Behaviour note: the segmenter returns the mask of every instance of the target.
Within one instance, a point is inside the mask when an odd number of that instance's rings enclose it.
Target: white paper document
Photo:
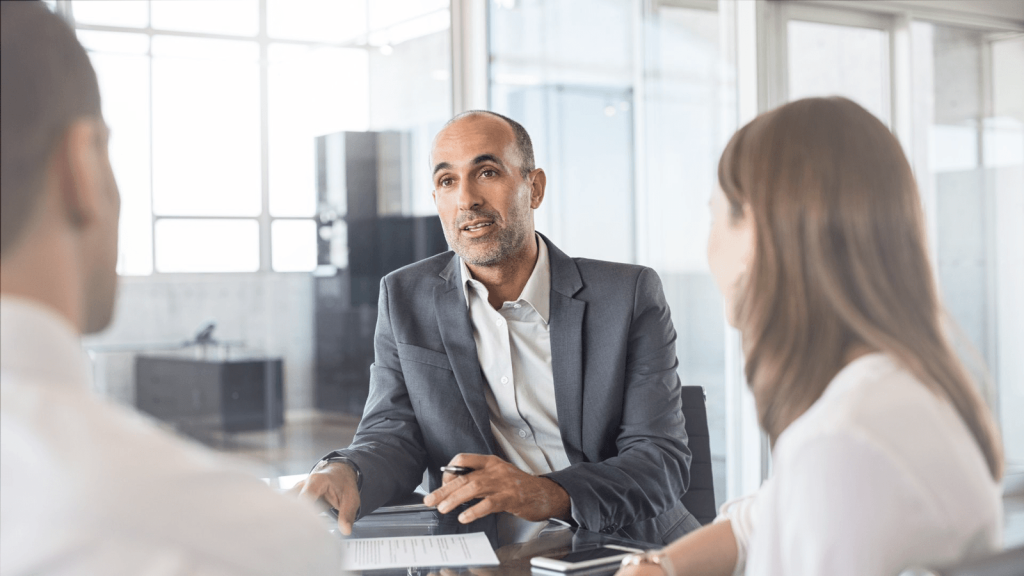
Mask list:
[[[497,566],[499,562],[485,533],[358,539],[344,540],[343,568],[354,571],[418,567]]]

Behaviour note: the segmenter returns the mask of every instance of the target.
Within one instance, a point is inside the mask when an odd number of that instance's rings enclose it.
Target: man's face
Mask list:
[[[436,138],[431,156],[434,188],[433,195],[448,243],[467,264],[478,266],[498,266],[520,253],[527,241],[533,238],[534,226],[532,209],[538,208],[543,197],[543,186],[533,185],[538,169],[524,178],[519,170],[522,164],[512,128],[500,118],[481,114],[464,117],[444,129]]]

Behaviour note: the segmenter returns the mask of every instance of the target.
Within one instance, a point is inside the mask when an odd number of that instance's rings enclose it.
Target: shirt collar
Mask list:
[[[538,246],[538,255],[533,271],[526,284],[519,298],[532,306],[547,324],[549,320],[551,280],[550,265],[548,250],[546,243],[543,239],[535,235]],[[464,294],[468,306],[469,304],[469,291],[473,280],[472,273],[460,256],[459,260]],[[480,288],[486,293],[486,289],[481,284]]]
[[[90,387],[90,370],[88,361],[81,347],[80,336],[70,322],[51,309],[40,303],[20,297],[2,296],[0,300],[0,369],[6,374],[18,374],[19,378],[48,381],[54,385],[86,388]]]

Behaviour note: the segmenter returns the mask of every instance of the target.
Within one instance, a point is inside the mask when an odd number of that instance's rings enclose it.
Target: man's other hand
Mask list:
[[[360,507],[360,498],[357,485],[357,477],[355,471],[348,465],[343,462],[335,462],[325,465],[321,463],[308,477],[295,485],[288,493],[314,503],[321,498],[328,504],[338,510],[338,527],[343,534],[350,535],[357,514]]]
[[[446,473],[443,477],[443,485],[424,499],[424,504],[437,507],[440,512],[447,513],[464,503],[474,499],[482,500],[460,514],[458,520],[465,525],[492,513],[507,512],[529,521],[542,521],[550,518],[569,519],[571,510],[569,496],[561,486],[547,478],[530,475],[498,457],[473,454],[458,454],[448,465],[472,468],[473,472],[459,476]]]

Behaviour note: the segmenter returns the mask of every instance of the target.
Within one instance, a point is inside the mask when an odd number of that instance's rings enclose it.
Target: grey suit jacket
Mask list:
[[[574,516],[584,529],[655,543],[667,543],[700,525],[679,501],[689,485],[689,453],[682,412],[675,346],[676,337],[659,278],[653,270],[641,266],[569,258],[544,237],[549,249],[551,271],[550,328],[557,417],[570,467],[547,475],[564,488],[573,502]],[[492,435],[484,392],[487,383],[479,365],[469,311],[463,294],[458,257],[448,251],[388,274],[381,282],[369,396],[355,437],[349,448],[335,452],[353,460],[362,471],[361,515],[370,512],[395,497],[410,493],[421,481],[426,467],[431,491],[441,485],[440,468],[460,453],[501,454]]]

